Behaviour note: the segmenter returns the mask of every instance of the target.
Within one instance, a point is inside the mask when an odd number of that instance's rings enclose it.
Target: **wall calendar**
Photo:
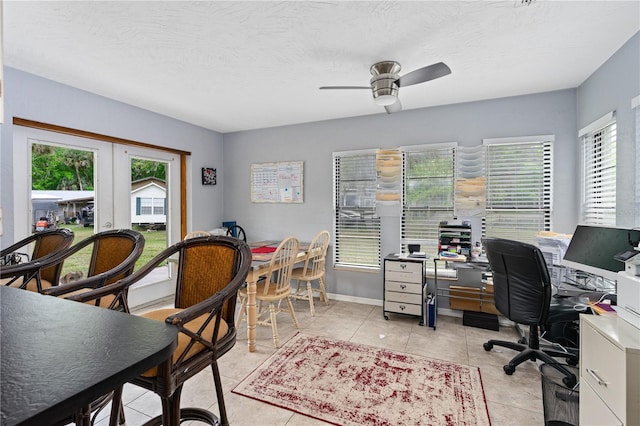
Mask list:
[[[303,161],[290,162],[258,163],[251,164],[251,201],[255,203],[303,203]]]

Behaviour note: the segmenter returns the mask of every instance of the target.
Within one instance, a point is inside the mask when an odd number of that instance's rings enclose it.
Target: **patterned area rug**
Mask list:
[[[233,392],[327,422],[342,425],[490,425],[479,369],[449,362],[396,352],[389,350],[321,337],[297,334],[235,388]]]

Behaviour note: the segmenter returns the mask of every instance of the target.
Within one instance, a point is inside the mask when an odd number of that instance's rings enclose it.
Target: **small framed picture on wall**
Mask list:
[[[216,185],[216,170],[215,168],[203,167],[202,170],[202,185]]]

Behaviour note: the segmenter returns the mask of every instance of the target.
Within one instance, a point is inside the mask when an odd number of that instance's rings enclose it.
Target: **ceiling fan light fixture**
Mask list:
[[[388,106],[394,104],[397,100],[397,96],[392,95],[388,94],[383,94],[385,95],[380,95],[376,97],[374,97],[374,101],[377,105],[382,106]]]
[[[394,104],[398,98],[399,86],[397,83],[399,76],[395,73],[384,73],[382,74],[374,74],[370,80],[374,101],[378,106],[388,106]]]

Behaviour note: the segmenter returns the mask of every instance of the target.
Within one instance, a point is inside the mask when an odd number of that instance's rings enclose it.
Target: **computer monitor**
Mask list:
[[[561,264],[568,267],[604,277],[616,281],[618,272],[624,270],[625,266],[623,262],[615,259],[614,256],[619,253],[630,249],[640,241],[640,230],[635,230],[601,226],[578,225],[572,237]]]

